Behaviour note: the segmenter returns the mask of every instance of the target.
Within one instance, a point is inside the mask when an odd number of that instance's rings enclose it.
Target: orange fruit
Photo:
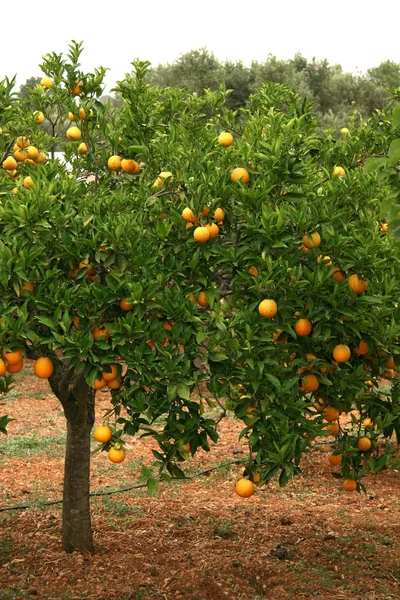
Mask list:
[[[331,465],[337,465],[341,464],[342,460],[342,456],[343,455],[339,454],[330,453],[328,456],[328,460]]]
[[[117,464],[122,462],[125,458],[125,451],[121,448],[118,449],[113,447],[108,451],[108,456],[110,461]]]
[[[336,421],[339,417],[339,412],[335,407],[329,406],[323,410],[323,417],[326,421],[331,422]]]
[[[40,84],[43,88],[48,89],[52,87],[53,85],[53,81],[48,77],[43,77],[40,82]]]
[[[113,171],[119,171],[121,168],[121,157],[117,155],[112,155],[114,156],[109,157],[107,164],[109,169]]]
[[[217,208],[214,213],[213,217],[216,221],[221,222],[223,221],[225,217],[225,213],[223,209],[221,208]]]
[[[15,170],[17,167],[17,161],[12,157],[10,156],[6,158],[2,164],[2,165],[6,170],[11,171]]]
[[[206,294],[204,291],[201,291],[198,296],[197,301],[197,303],[201,306],[205,308],[207,308],[209,307],[209,303],[207,299]]]
[[[339,344],[334,348],[333,352],[333,356],[334,360],[338,363],[343,363],[349,360],[351,353],[350,349],[347,345],[343,344]]]
[[[195,223],[197,221],[197,217],[195,216],[193,212],[190,208],[186,207],[187,208],[184,208],[182,212],[182,216],[184,220],[191,223]]]
[[[274,342],[277,344],[281,344],[285,343],[288,339],[288,335],[281,338],[282,329],[278,329],[273,335]]]
[[[373,428],[374,426],[374,422],[373,424],[372,420],[368,417],[364,419],[363,422],[364,427],[369,428]]]
[[[7,369],[6,363],[1,359],[0,360],[0,377],[4,375],[6,373]]]
[[[157,187],[165,184],[172,183],[173,179],[174,179],[172,173],[170,172],[161,172],[153,185],[153,187]]]
[[[344,490],[351,492],[353,492],[356,490],[357,486],[357,485],[356,481],[350,479],[346,479],[345,481],[344,479],[343,486]]]
[[[87,145],[83,142],[78,146],[78,153],[82,155],[82,154],[86,154],[88,151]]]
[[[23,185],[26,189],[30,189],[30,188],[34,187],[34,183],[31,177],[29,176],[24,178]]]
[[[121,386],[121,378],[119,377],[116,378],[111,380],[110,379],[107,383],[109,389],[113,389],[115,390],[120,388]],[[154,349],[155,347],[153,344],[154,348],[151,349]]]
[[[254,472],[252,476],[253,483],[258,484],[260,481],[260,474],[257,470],[257,472]]]
[[[250,497],[254,492],[254,483],[247,479],[243,478],[239,480],[238,480],[235,487],[235,491],[238,496],[245,498]]]
[[[164,321],[162,325],[162,328],[167,331],[172,331],[172,326],[168,321]]]
[[[20,296],[22,297],[24,296],[23,291],[27,291],[32,292],[34,291],[36,287],[34,283],[32,282],[26,282],[22,284],[20,288]]]
[[[211,224],[207,224],[204,226],[208,229],[209,233],[209,238],[212,239],[218,236],[219,232],[219,229],[217,224],[213,223]]]
[[[3,350],[2,352],[2,356],[6,359],[7,363],[7,366],[11,366],[21,362],[22,360],[23,362],[23,357],[22,350],[18,350],[8,353]]]
[[[334,267],[332,275],[332,279],[333,277],[337,282],[341,283],[344,281],[345,277],[339,267]]]
[[[319,382],[317,378],[314,374],[307,374],[302,378],[303,382],[300,389],[307,392],[313,392],[317,390],[319,386]]]
[[[27,148],[30,144],[30,143],[29,139],[23,136],[19,136],[16,140],[16,146],[20,148]],[[14,149],[16,149],[15,147],[14,145]]]
[[[367,437],[361,437],[358,441],[357,445],[360,450],[364,452],[370,450],[372,444],[371,440]]]
[[[46,160],[46,156],[44,152],[40,151],[36,160],[36,161],[37,164],[41,164],[45,162]]]
[[[6,368],[7,372],[12,373],[16,373],[20,371],[23,367],[23,361],[21,360],[20,362],[13,364],[8,364]]]
[[[79,330],[80,328],[79,321],[80,323],[80,318],[81,317],[77,316],[73,319],[73,324],[76,329]]]
[[[345,176],[345,171],[343,167],[339,166],[335,166],[334,170],[333,171],[333,176],[337,176],[341,177]]]
[[[113,364],[109,365],[110,369],[112,370],[108,371],[103,371],[102,374],[102,378],[107,382],[111,380],[116,378],[118,375],[118,369],[116,364]]]
[[[359,279],[358,275],[356,274],[352,274],[348,279],[348,287],[354,291],[357,295],[359,295],[364,292],[367,288],[368,286],[368,282],[364,280]]]
[[[203,216],[207,217],[208,216],[210,211],[209,207],[205,207],[202,212]]]
[[[385,223],[382,224],[380,228],[381,231],[386,233],[387,232],[389,231],[388,225],[389,224],[385,222]]]
[[[259,273],[259,271],[256,266],[251,266],[248,271],[252,276],[257,277],[258,277]]]
[[[307,319],[303,318],[297,320],[295,324],[294,329],[297,335],[302,336],[306,336],[310,334],[312,330],[312,326],[311,322]]]
[[[45,118],[43,112],[39,111],[34,112],[35,124],[39,124],[38,125],[43,123]]]
[[[101,425],[103,426],[98,426],[95,430],[93,435],[95,440],[101,443],[107,443],[112,437],[112,431],[110,427],[109,426]]]
[[[119,303],[121,309],[125,311],[129,311],[132,310],[134,305],[130,302],[126,300],[128,299],[123,298],[122,300],[121,298],[120,305]]]
[[[19,162],[22,162],[26,160],[27,156],[27,152],[23,149],[19,149],[14,152],[14,159]]]
[[[209,238],[210,237],[209,230],[205,227],[200,227],[202,226],[195,228],[193,235],[194,239],[199,242],[202,243],[206,242]]]
[[[83,90],[83,82],[78,82],[75,87],[71,90],[72,95],[76,96],[81,94]]]
[[[78,127],[74,126],[69,128],[66,133],[68,140],[73,141],[77,141],[81,139],[82,135],[81,131]]]
[[[354,352],[358,355],[362,355],[367,354],[369,350],[369,346],[367,342],[365,340],[361,339],[359,343],[358,347],[354,348]]]
[[[34,371],[36,375],[40,378],[49,378],[53,374],[54,368],[52,360],[48,357],[39,357],[35,362],[34,367]]]
[[[140,166],[135,160],[131,159],[123,159],[121,162],[121,167],[124,172],[132,174],[136,174],[140,172]]]
[[[395,361],[394,363],[394,358],[391,356],[384,362],[384,366],[388,369],[392,370],[396,368]]]
[[[234,183],[238,183],[236,182],[240,181],[246,184],[248,183],[250,178],[248,172],[245,168],[241,168],[239,167],[232,170],[231,175],[231,181]]]
[[[311,234],[307,234],[302,237],[303,246],[308,249],[310,249],[315,248],[319,246],[321,242],[321,238],[319,232],[315,232]]]
[[[100,329],[97,325],[93,328],[92,333],[92,334],[95,340],[99,339],[101,337],[105,337],[105,339],[108,339],[109,335],[109,329],[106,327],[100,327]]]
[[[37,158],[39,154],[39,150],[35,146],[29,145],[26,149],[27,154],[27,158],[31,160],[36,161]]]
[[[233,137],[231,133],[227,132],[221,132],[218,138],[218,142],[221,146],[225,147],[229,147],[233,142]]]
[[[324,429],[330,432],[330,435],[336,437],[339,435],[340,429],[339,425],[337,421],[330,423],[329,423]]]
[[[94,389],[99,390],[104,388],[107,384],[107,383],[103,377],[99,378],[96,378],[93,385]]]
[[[276,302],[272,299],[266,299],[261,302],[260,303],[258,307],[258,311],[261,316],[265,318],[272,318],[276,315],[278,311],[278,307]]]

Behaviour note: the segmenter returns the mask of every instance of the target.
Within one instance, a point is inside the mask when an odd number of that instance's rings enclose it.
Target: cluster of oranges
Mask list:
[[[46,155],[30,142],[28,138],[20,135],[16,140],[13,149],[13,155],[8,156],[2,163],[3,168],[8,172],[9,176],[14,178],[15,182],[20,176],[17,174],[18,164],[33,165],[45,163]],[[29,189],[35,186],[32,177],[28,176],[24,178],[23,184],[24,188]],[[13,194],[18,192],[18,188],[16,187],[12,189]],[[44,118],[43,113],[39,113]]]
[[[135,160],[131,159],[124,159],[117,155],[112,155],[108,160],[108,168],[112,171],[116,172],[121,170],[127,173],[132,174],[138,174],[140,171],[140,166]]]
[[[21,349],[10,352],[6,352],[3,348],[2,354],[2,358],[0,358],[0,376],[3,376],[7,372],[11,374],[17,373],[22,370],[24,363],[24,357]],[[35,360],[34,367],[34,372],[38,378],[48,378],[54,373],[54,366],[52,360],[48,357],[42,356]]]
[[[210,211],[209,207],[205,207],[202,212],[202,213],[196,216],[190,208],[186,207],[182,212],[182,217],[187,222],[186,229],[194,228],[194,224],[199,224],[193,231],[193,236],[194,240],[200,243],[203,243],[218,236],[220,230],[219,228],[223,223],[225,217],[225,213],[222,208],[217,208],[214,213],[213,218],[216,222],[210,223],[206,223],[204,226],[200,224],[201,216],[208,218]]]
[[[94,432],[94,439],[98,442],[104,444],[109,444],[111,441],[113,433],[112,429],[107,425],[101,425],[96,428]],[[117,464],[123,462],[126,456],[125,451],[122,447],[120,442],[117,442],[110,446],[108,453],[108,457],[110,461]]]

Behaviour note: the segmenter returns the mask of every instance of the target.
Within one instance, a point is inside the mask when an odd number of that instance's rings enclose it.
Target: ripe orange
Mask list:
[[[330,423],[324,428],[324,429],[330,432],[330,435],[337,437],[339,434],[340,430],[339,425],[337,421]]]
[[[108,452],[108,456],[110,461],[117,464],[122,462],[125,458],[125,452],[122,448],[118,449],[114,447],[112,447]]]
[[[50,77],[45,77],[41,79],[40,84],[43,88],[48,89],[52,87],[53,86],[53,82]]]
[[[328,456],[328,460],[331,465],[337,465],[341,464],[342,460],[342,456],[343,455],[339,454],[330,453]]]
[[[344,490],[351,492],[353,492],[356,490],[357,486],[357,485],[356,481],[350,479],[346,479],[345,481],[344,479],[343,486]]]
[[[32,292],[34,291],[36,287],[34,283],[32,282],[26,282],[22,284],[20,288],[20,296],[22,297],[24,296],[23,291],[27,291]]]
[[[288,336],[284,336],[281,338],[282,329],[278,329],[273,335],[274,342],[277,344],[281,344],[285,343],[288,339]]]
[[[174,179],[172,173],[170,172],[161,172],[153,185],[153,187],[157,187],[165,184],[172,183],[173,179]]]
[[[27,154],[27,158],[33,160],[35,162],[39,154],[39,150],[35,146],[29,145],[26,149]]]
[[[20,148],[27,148],[30,144],[30,140],[27,138],[23,136],[19,136],[16,140],[16,146]],[[15,146],[14,145],[14,150],[16,150]]]
[[[395,361],[394,363],[394,358],[391,356],[384,362],[384,366],[388,369],[392,370],[396,368]]]
[[[16,373],[20,371],[23,367],[23,361],[21,360],[20,362],[13,364],[8,364],[6,368],[7,372],[12,373]]]
[[[121,298],[120,305],[119,303],[121,309],[125,311],[129,311],[133,309],[133,303],[127,301],[127,299],[123,298],[122,300]]]
[[[302,336],[306,336],[310,334],[312,330],[312,326],[311,322],[307,319],[303,318],[297,320],[295,324],[294,329],[297,335]]]
[[[209,230],[205,227],[197,227],[194,231],[193,236],[195,240],[201,243],[202,243],[206,242],[209,238],[210,237]]]
[[[253,483],[258,484],[260,481],[260,473],[257,471],[253,473],[252,477]]]
[[[307,234],[302,237],[302,241],[305,248],[310,249],[315,248],[319,246],[321,242],[321,238],[319,232],[315,232],[311,234]]]
[[[43,112],[39,111],[34,112],[35,124],[39,124],[38,125],[43,123],[45,118]]]
[[[221,208],[217,208],[214,213],[213,217],[216,221],[221,222],[223,221],[225,217],[225,213],[223,209]]]
[[[80,329],[80,324],[79,326],[80,318],[81,317],[77,316],[75,318],[74,316],[73,323],[74,327],[78,330]]]
[[[367,288],[368,286],[368,282],[364,280],[359,279],[358,275],[356,274],[352,274],[348,279],[348,287],[354,291],[357,295],[359,295],[364,292]]]
[[[330,422],[335,421],[339,418],[339,412],[335,407],[329,406],[323,410],[323,417],[326,421]]]
[[[88,151],[87,145],[83,142],[78,146],[78,153],[82,155],[82,154],[86,154]]]
[[[120,156],[116,155],[112,155],[114,156],[109,157],[107,164],[109,169],[113,171],[119,171],[121,168],[121,161],[122,163]]]
[[[27,156],[27,152],[23,149],[20,149],[20,148],[14,152],[14,159],[19,162],[23,162],[26,160]]]
[[[234,183],[238,183],[236,182],[241,181],[246,184],[248,183],[250,178],[249,175],[248,171],[244,168],[238,168],[240,167],[233,169],[232,173],[231,174],[231,181]]]
[[[380,228],[381,231],[387,233],[389,230],[388,225],[389,224],[385,222],[385,223],[382,224]]]
[[[81,94],[83,90],[83,82],[78,82],[75,87],[71,90],[72,95],[76,96]]]
[[[79,110],[79,116],[81,120],[85,121],[87,117],[87,115],[83,107],[82,106]],[[93,116],[93,111],[90,111],[90,116]]]
[[[207,299],[206,294],[204,291],[201,291],[198,296],[197,301],[197,303],[201,306],[205,308],[207,308],[209,307],[209,303]]]
[[[332,275],[332,279],[333,277],[337,282],[341,283],[344,281],[345,277],[339,267],[334,267]]]
[[[2,164],[2,165],[6,170],[11,171],[15,170],[17,167],[17,161],[12,157],[10,156],[6,158]]]
[[[172,331],[172,326],[168,321],[164,321],[162,325],[162,328],[167,331]]]
[[[231,133],[227,132],[223,132],[219,135],[218,140],[218,142],[221,146],[225,147],[229,147],[233,142],[233,137]]]
[[[209,207],[205,207],[202,212],[203,216],[207,217],[209,215],[210,209]]]
[[[334,348],[333,353],[333,357],[335,361],[339,363],[343,363],[349,360],[351,353],[350,349],[347,345],[343,344],[339,344]]]
[[[115,390],[120,388],[121,386],[121,378],[119,377],[116,378],[111,380],[107,382],[108,387],[109,389],[113,389]],[[154,343],[153,345],[154,347],[151,349],[154,349],[155,348]]]
[[[40,151],[36,160],[36,161],[37,164],[41,164],[45,162],[46,160],[46,156],[44,152]]]
[[[34,187],[34,183],[31,177],[29,176],[24,178],[23,185],[26,189],[29,189]]]
[[[218,236],[219,232],[219,229],[217,224],[213,223],[211,224],[207,224],[204,226],[208,229],[209,233],[209,238],[212,239]]]
[[[7,369],[6,368],[6,364],[1,358],[0,360],[0,377],[4,375],[5,374]]]
[[[112,431],[110,427],[109,426],[101,425],[103,426],[98,426],[95,430],[93,435],[95,440],[101,443],[107,443],[112,437]]]
[[[107,382],[111,380],[116,378],[118,375],[118,369],[116,364],[113,364],[109,365],[110,369],[112,370],[108,371],[103,371],[102,374],[102,378]]]
[[[276,302],[272,299],[266,299],[261,302],[260,303],[258,307],[258,311],[261,316],[265,318],[272,318],[276,315],[278,311],[278,307]]]
[[[248,479],[243,478],[239,480],[238,480],[235,487],[235,492],[241,497],[246,498],[251,496],[254,492],[254,483]]]
[[[314,374],[307,374],[302,378],[303,382],[300,389],[307,392],[313,392],[317,390],[319,386],[319,382],[317,378]]]
[[[94,389],[99,390],[104,388],[107,384],[107,383],[103,377],[99,378],[96,378],[93,385]]]
[[[140,172],[140,166],[135,160],[131,159],[123,159],[121,162],[121,167],[124,172],[131,174],[136,174]]]
[[[100,327],[100,329],[97,325],[93,328],[92,333],[92,334],[95,340],[99,339],[101,337],[105,337],[105,339],[108,339],[109,335],[109,329],[106,327]]]
[[[182,216],[184,220],[191,223],[195,223],[197,221],[197,217],[194,214],[192,210],[188,207],[185,207],[182,212]]]
[[[82,135],[81,131],[78,127],[74,126],[69,128],[66,133],[68,140],[73,141],[77,141],[81,139]]]
[[[365,340],[361,339],[359,343],[358,347],[354,348],[354,352],[358,355],[362,355],[367,354],[369,350],[369,346],[367,342]]]
[[[358,440],[358,444],[357,445],[360,450],[364,452],[370,450],[372,444],[371,440],[367,437],[362,437]]]
[[[248,271],[252,276],[257,277],[258,277],[259,273],[259,271],[256,266],[251,266]]]
[[[367,417],[363,420],[363,424],[365,428],[373,428],[374,426],[374,424],[372,420],[368,417]]]
[[[23,359],[22,350],[17,350],[13,352],[8,353],[3,350],[2,352],[2,356],[6,359],[7,363],[7,366],[15,365],[15,364],[19,363],[24,360]]]
[[[337,176],[341,177],[345,176],[345,172],[344,168],[340,166],[336,166],[333,171],[333,176]]]
[[[49,378],[53,374],[54,368],[52,360],[48,357],[39,357],[35,362],[34,367],[34,371],[36,375],[40,378]]]

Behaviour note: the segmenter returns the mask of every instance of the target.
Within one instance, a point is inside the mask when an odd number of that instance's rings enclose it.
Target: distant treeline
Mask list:
[[[323,128],[339,129],[349,122],[349,117],[355,117],[356,122],[361,118],[367,118],[376,109],[381,109],[385,104],[389,95],[388,89],[400,87],[400,65],[388,60],[362,74],[345,73],[340,65],[330,65],[326,59],[309,61],[298,53],[290,60],[281,60],[269,54],[265,62],[253,61],[250,67],[246,67],[242,62],[219,62],[212,53],[202,48],[182,55],[172,63],[162,64],[150,70],[149,82],[159,87],[168,86],[182,87],[200,94],[207,88],[218,90],[222,82],[231,92],[228,101],[228,106],[233,109],[245,106],[248,98],[265,80],[284,84],[293,88],[303,97],[314,104],[316,114]]]

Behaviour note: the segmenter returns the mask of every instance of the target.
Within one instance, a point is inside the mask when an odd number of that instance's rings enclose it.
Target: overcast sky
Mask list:
[[[386,0],[380,3],[356,0],[251,0],[144,0],[137,2],[124,0],[101,2],[78,0],[63,2],[59,0],[42,0],[38,4],[28,0],[21,0],[13,6],[6,2],[9,11],[1,8],[0,57],[0,77],[17,75],[19,85],[29,77],[41,75],[38,66],[42,54],[53,51],[58,53],[66,52],[71,39],[84,42],[83,69],[89,70],[101,65],[110,68],[106,82],[108,89],[129,70],[131,61],[136,58],[151,60],[153,64],[171,62],[182,53],[203,47],[213,52],[219,60],[241,60],[249,66],[252,60],[264,61],[270,52],[281,59],[292,58],[297,51],[310,60],[327,58],[331,64],[340,63],[345,71],[362,72],[388,59],[400,63],[399,25],[400,19],[400,0]]]

